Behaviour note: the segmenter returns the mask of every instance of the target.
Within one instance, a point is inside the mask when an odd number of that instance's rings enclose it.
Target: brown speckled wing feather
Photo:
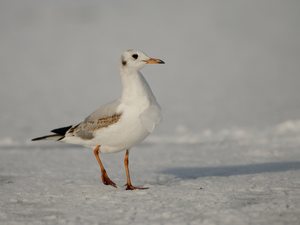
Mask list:
[[[68,135],[72,136],[76,136],[87,140],[92,139],[94,136],[94,132],[97,130],[108,127],[113,124],[117,123],[120,119],[122,114],[117,112],[117,109],[121,101],[117,100],[115,101],[102,106],[85,119],[85,120],[77,125],[72,127],[68,132]]]
[[[95,136],[93,135],[95,131],[104,128],[109,127],[109,126],[118,122],[121,116],[121,114],[113,114],[115,115],[104,117],[105,118],[100,118],[96,120],[87,120],[70,129],[68,133],[71,135],[79,137],[83,139],[91,139]]]

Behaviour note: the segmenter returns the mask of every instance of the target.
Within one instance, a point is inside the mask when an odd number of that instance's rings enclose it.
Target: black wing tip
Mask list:
[[[31,139],[31,141],[37,141],[53,137],[56,137],[57,135],[58,139],[57,140],[59,141],[63,139],[68,130],[73,126],[71,124],[70,126],[58,128],[50,131],[56,134],[48,135],[44,136]]]
[[[64,135],[54,134],[50,134],[52,135],[48,135],[44,136],[31,139],[31,141],[47,140],[54,140],[59,141],[63,139],[64,138],[66,137]]]
[[[42,140],[42,138],[38,137],[39,138],[35,138],[31,139],[31,141],[35,141]]]
[[[51,130],[51,132],[56,133],[54,134],[65,135],[68,130],[73,126],[71,124],[70,126],[64,127],[59,128]]]
[[[46,139],[49,137],[54,136],[52,135],[48,135],[44,136],[31,139],[31,141],[37,141],[41,140]]]

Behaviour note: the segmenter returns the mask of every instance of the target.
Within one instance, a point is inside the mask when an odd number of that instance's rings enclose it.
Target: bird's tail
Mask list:
[[[56,134],[51,134],[53,135],[48,135],[39,137],[32,139],[32,141],[47,140],[59,141],[60,140],[63,138],[64,138],[64,136]]]
[[[63,127],[52,130],[51,132],[55,133],[54,134],[43,136],[32,139],[32,141],[47,140],[51,140],[58,141],[62,140],[65,136],[65,135],[72,126],[66,126],[68,127]]]

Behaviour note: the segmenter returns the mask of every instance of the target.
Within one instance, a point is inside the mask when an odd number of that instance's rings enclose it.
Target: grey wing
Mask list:
[[[88,140],[93,138],[94,136],[94,132],[102,128],[107,127],[115,123],[119,120],[121,116],[121,112],[118,112],[117,109],[120,104],[120,100],[117,100],[110,103],[104,105],[99,108],[94,112],[87,117],[84,121],[74,126],[68,131],[68,135],[71,136],[75,136]]]

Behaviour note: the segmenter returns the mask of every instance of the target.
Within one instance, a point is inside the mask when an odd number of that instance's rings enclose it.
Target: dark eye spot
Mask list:
[[[125,60],[122,60],[122,64],[124,67],[127,63]]]
[[[138,57],[138,54],[134,54],[131,56],[135,59],[139,58]]]

